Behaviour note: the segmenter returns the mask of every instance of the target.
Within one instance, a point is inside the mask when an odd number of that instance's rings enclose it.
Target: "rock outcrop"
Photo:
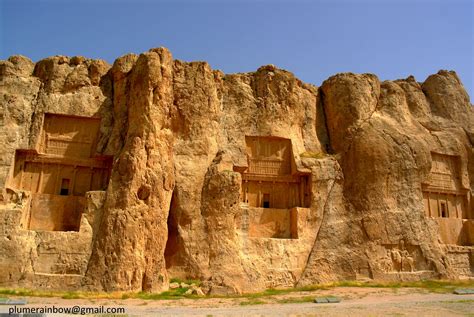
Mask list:
[[[474,278],[474,149],[474,110],[458,76],[452,71],[440,71],[420,83],[413,78],[381,82],[375,75],[345,73],[332,76],[319,87],[303,83],[288,72],[269,64],[252,73],[226,75],[203,62],[188,63],[173,59],[170,52],[160,47],[139,55],[130,54],[118,58],[111,67],[105,61],[74,57],[54,56],[35,63],[20,55],[0,62],[0,145],[0,189],[0,286],[63,289],[90,289],[104,291],[166,291],[171,277],[201,279],[203,291],[214,294],[250,292],[273,287],[289,287],[341,280],[414,280],[426,278]]]

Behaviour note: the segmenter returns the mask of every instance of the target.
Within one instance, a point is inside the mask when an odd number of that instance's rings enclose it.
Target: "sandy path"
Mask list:
[[[300,292],[259,298],[257,299],[266,303],[257,305],[240,305],[250,300],[245,298],[219,298],[167,300],[117,299],[88,299],[70,300],[58,298],[27,298],[29,307],[59,306],[68,307],[75,305],[82,307],[96,307],[100,306],[113,307],[124,307],[128,316],[296,316],[308,317],[313,316],[474,316],[474,295],[461,295],[428,293],[424,290],[407,288],[400,289],[357,288],[344,287],[310,292]],[[329,295],[338,296],[343,302],[335,304],[316,304],[312,303],[282,304],[277,301],[313,296],[316,297]],[[8,307],[0,305],[0,313],[8,313]]]

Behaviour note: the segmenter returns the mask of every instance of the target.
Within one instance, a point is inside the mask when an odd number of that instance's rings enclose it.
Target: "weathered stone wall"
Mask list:
[[[160,291],[167,288],[169,277],[189,277],[203,280],[205,289],[212,293],[242,292],[347,279],[369,278],[387,280],[403,280],[440,277],[455,278],[472,274],[474,263],[469,263],[470,246],[449,247],[441,240],[439,222],[424,215],[422,185],[429,178],[433,152],[459,157],[460,182],[467,192],[469,215],[473,215],[472,190],[474,183],[474,112],[463,86],[454,72],[441,71],[420,84],[413,78],[382,82],[372,74],[338,74],[325,81],[320,88],[303,83],[288,72],[271,65],[261,67],[254,73],[225,75],[203,62],[185,63],[174,59],[166,49],[153,49],[138,56],[131,54],[119,57],[111,67],[104,61],[56,56],[33,63],[25,57],[15,56],[0,62],[0,145],[1,231],[0,252],[0,285],[61,288],[51,275],[68,278],[68,288],[106,290]],[[38,142],[45,112],[101,118],[100,133],[95,153],[114,157],[110,180],[100,199],[89,192],[79,232],[33,232],[21,224],[28,205],[29,192],[17,192],[5,185],[11,176],[16,149],[33,149]],[[291,140],[293,170],[307,174],[310,185],[309,208],[298,208],[294,239],[279,239],[249,236],[245,206],[241,205],[242,176],[238,170],[248,167],[245,136],[278,137]],[[61,256],[61,266],[53,256],[31,255],[42,250],[41,242]],[[80,247],[83,251],[79,257],[69,257],[67,251]],[[471,238],[473,225],[465,225],[463,235]]]

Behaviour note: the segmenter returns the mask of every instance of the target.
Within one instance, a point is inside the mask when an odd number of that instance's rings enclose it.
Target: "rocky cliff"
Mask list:
[[[0,211],[0,286],[105,290],[158,291],[167,289],[170,277],[202,279],[205,292],[222,294],[353,279],[412,280],[427,278],[472,278],[474,274],[474,204],[471,197],[474,180],[474,110],[459,78],[453,71],[439,71],[421,83],[412,78],[381,82],[375,75],[344,73],[330,77],[319,87],[301,82],[290,73],[270,65],[259,68],[256,72],[226,75],[203,62],[188,63],[173,59],[170,52],[161,48],[138,55],[130,54],[118,58],[111,67],[105,61],[74,57],[54,56],[35,63],[19,55],[0,62],[0,141],[1,147],[0,184],[2,191]],[[76,214],[79,223],[72,229],[63,223]],[[91,155],[82,156],[83,148],[91,145]],[[84,123],[61,125],[66,119]],[[96,134],[90,132],[96,121],[99,125]]]

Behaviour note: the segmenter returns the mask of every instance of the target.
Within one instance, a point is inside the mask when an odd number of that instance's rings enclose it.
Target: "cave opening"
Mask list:
[[[171,268],[174,264],[175,256],[178,252],[179,248],[178,238],[179,234],[178,229],[178,225],[175,211],[176,207],[176,195],[173,191],[168,218],[167,220],[168,236],[165,249],[165,260],[167,269]]]

